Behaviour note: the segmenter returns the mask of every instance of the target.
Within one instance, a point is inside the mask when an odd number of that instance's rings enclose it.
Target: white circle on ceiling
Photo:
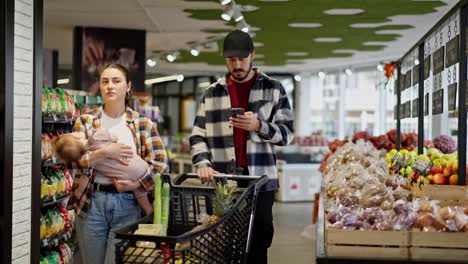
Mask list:
[[[315,38],[314,40],[315,42],[324,43],[334,43],[341,42],[342,40],[342,38],[338,38],[339,37],[335,38]]]
[[[324,11],[325,14],[332,15],[357,15],[365,12],[365,10],[361,9],[331,9]]]
[[[299,57],[306,56],[309,54],[306,52],[287,52],[286,55],[289,56],[295,56]]]
[[[289,27],[298,28],[317,28],[322,27],[322,24],[318,23],[292,23],[288,24]]]

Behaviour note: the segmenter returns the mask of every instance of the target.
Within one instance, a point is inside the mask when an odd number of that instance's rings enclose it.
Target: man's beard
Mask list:
[[[248,77],[250,72],[252,68],[252,63],[250,63],[249,68],[249,69],[246,74],[242,77],[239,78],[234,75],[234,73],[236,73],[235,69],[232,73],[231,71],[231,77],[235,80],[240,82],[244,80]]]

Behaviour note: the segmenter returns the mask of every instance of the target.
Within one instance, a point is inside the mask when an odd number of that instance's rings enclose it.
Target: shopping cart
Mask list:
[[[207,263],[211,264],[245,263],[246,258],[249,251],[257,195],[262,185],[268,181],[267,176],[235,176],[231,175],[215,176],[215,182],[227,183],[227,181],[236,181],[238,185],[247,187],[238,189],[234,205],[216,223],[197,231],[191,231],[194,227],[199,225],[197,218],[200,214],[205,213],[209,215],[213,214],[213,204],[215,197],[215,187],[207,184],[181,184],[188,179],[198,179],[196,174],[183,174],[173,180],[169,175],[162,175],[162,181],[170,183],[170,209],[168,231],[168,236],[157,236],[137,235],[133,234],[139,224],[152,223],[153,215],[147,216],[138,223],[123,227],[116,231],[116,238],[121,239],[116,245],[116,263]]]

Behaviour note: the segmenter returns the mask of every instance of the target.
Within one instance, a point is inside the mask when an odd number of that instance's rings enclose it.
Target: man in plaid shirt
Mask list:
[[[252,69],[252,62],[255,56],[255,52],[252,39],[247,33],[237,30],[228,34],[224,40],[223,54],[229,73],[207,88],[201,101],[190,139],[192,161],[197,170],[198,176],[204,181],[211,180],[214,174],[218,173],[235,174],[241,171],[244,175],[268,176],[269,180],[260,193],[257,202],[252,241],[248,263],[267,263],[267,250],[270,246],[273,238],[273,225],[272,208],[274,201],[274,195],[278,188],[278,184],[275,149],[274,145],[283,146],[289,144],[293,138],[294,126],[293,113],[286,93],[280,82],[271,78],[257,69]],[[242,114],[232,114],[232,108],[241,108],[246,111]]]

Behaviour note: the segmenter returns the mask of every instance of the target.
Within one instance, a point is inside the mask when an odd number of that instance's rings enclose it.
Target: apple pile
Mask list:
[[[433,165],[429,172],[428,178],[432,184],[445,185],[445,184],[456,185],[458,182],[458,156],[456,151],[450,154],[445,154],[441,153],[438,149],[432,148],[427,152],[430,159]]]
[[[445,154],[435,148],[431,148],[427,151],[427,155],[423,154],[418,155],[415,151],[409,151],[405,149],[398,151],[394,149],[390,151],[386,154],[386,159],[387,165],[391,173],[398,174],[407,179],[411,183],[416,183],[420,185],[428,184],[447,185],[447,184],[454,185],[458,184],[458,156],[456,152]]]

